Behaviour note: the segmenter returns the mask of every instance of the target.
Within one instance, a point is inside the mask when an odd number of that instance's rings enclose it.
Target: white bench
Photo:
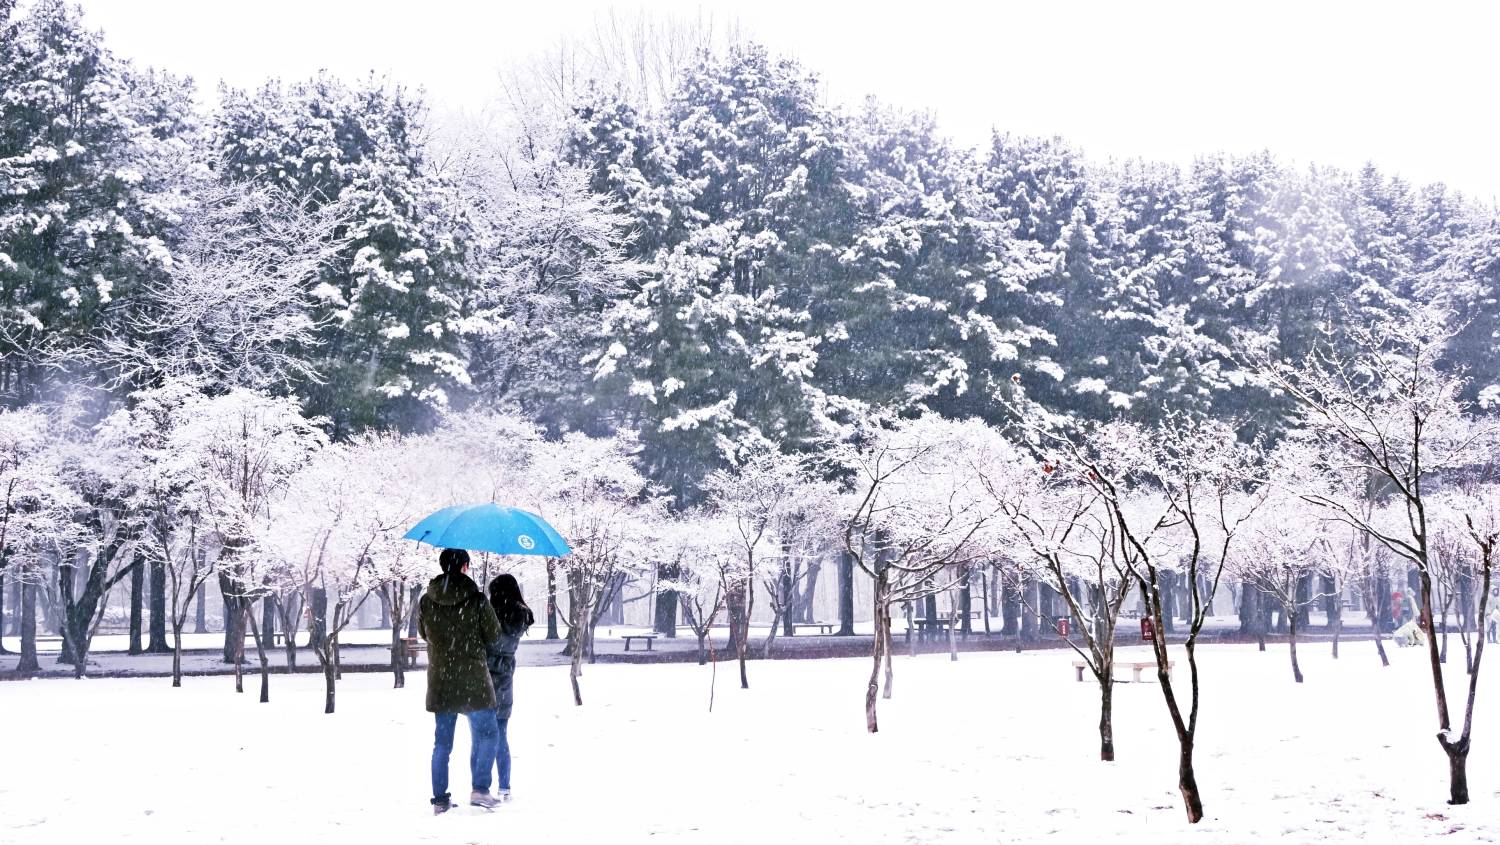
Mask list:
[[[1142,672],[1148,669],[1154,670],[1158,667],[1155,660],[1148,661],[1127,661],[1114,663],[1114,668],[1129,667],[1132,671],[1132,683],[1142,683]],[[1083,661],[1073,661],[1077,682],[1084,682],[1084,671],[1090,667]],[[1170,680],[1174,665],[1174,661],[1167,661],[1167,675]]]

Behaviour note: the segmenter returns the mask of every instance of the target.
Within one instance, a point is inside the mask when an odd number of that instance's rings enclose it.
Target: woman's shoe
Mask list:
[[[496,807],[501,803],[500,800],[491,795],[486,791],[480,791],[476,790],[471,792],[470,800],[469,801],[470,805],[480,807],[486,809],[492,809]]]

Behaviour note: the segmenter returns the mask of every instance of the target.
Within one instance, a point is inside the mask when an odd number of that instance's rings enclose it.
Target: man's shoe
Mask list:
[[[492,809],[500,805],[500,800],[491,795],[486,791],[475,790],[471,792],[470,800],[469,801],[470,805],[480,807],[486,809]]]
[[[497,789],[497,798],[503,803],[510,803],[512,799],[511,789]]]

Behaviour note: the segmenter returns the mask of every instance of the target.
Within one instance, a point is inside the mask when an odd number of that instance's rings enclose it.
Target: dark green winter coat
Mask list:
[[[429,657],[426,710],[436,713],[464,713],[494,708],[496,700],[487,665],[487,646],[501,636],[500,626],[494,610],[473,580],[461,573],[436,577],[430,582],[419,603],[419,632],[428,645]]]

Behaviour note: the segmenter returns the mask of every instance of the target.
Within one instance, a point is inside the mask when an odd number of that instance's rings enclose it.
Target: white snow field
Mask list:
[[[1434,739],[1434,705],[1420,653],[1393,649],[1393,667],[1381,670],[1370,643],[1344,643],[1344,659],[1332,661],[1325,643],[1302,647],[1307,684],[1293,684],[1284,647],[1205,646],[1202,651],[1204,695],[1198,771],[1208,818],[1187,826],[1175,786],[1175,742],[1155,683],[1118,685],[1116,764],[1097,761],[1096,685],[1075,682],[1067,651],[897,657],[894,699],[880,703],[881,733],[865,734],[861,700],[869,664],[854,659],[756,662],[749,667],[752,690],[740,691],[732,664],[720,664],[714,712],[708,713],[710,669],[691,664],[587,666],[582,708],[571,705],[565,667],[522,668],[512,726],[516,801],[491,813],[465,807],[435,819],[427,806],[431,719],[423,710],[423,675],[398,692],[384,675],[350,675],[341,683],[337,714],[323,715],[319,676],[273,677],[272,704],[258,705],[251,678],[245,695],[234,695],[231,678],[190,678],[179,691],[162,679],[50,680],[0,684],[7,734],[0,771],[0,842],[9,843],[660,843],[944,843],[1105,842],[1172,843],[1497,841],[1500,828],[1500,689],[1491,680],[1481,692],[1470,778],[1473,803],[1448,807],[1445,760]],[[467,730],[461,719],[451,773],[454,796],[467,797]]]

